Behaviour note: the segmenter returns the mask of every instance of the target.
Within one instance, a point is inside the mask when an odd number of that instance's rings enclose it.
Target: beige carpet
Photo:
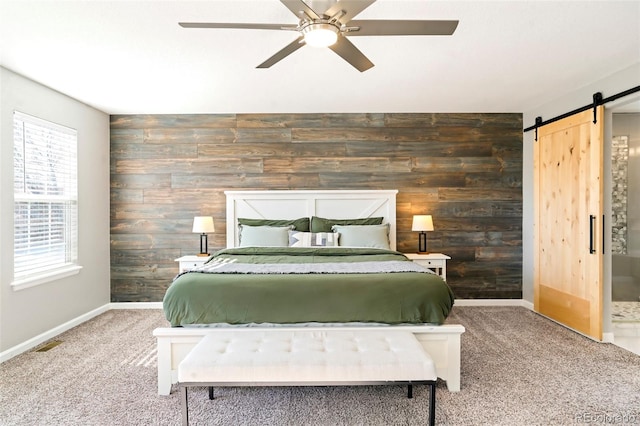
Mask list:
[[[437,423],[448,425],[551,425],[589,423],[640,424],[640,357],[613,345],[595,343],[523,308],[507,307],[455,307],[449,322],[463,324],[467,329],[462,339],[462,391],[450,394],[442,382],[438,387]],[[176,425],[180,423],[179,395],[157,396],[155,342],[151,334],[153,328],[168,325],[159,310],[115,310],[106,313],[57,337],[62,343],[47,352],[27,352],[0,365],[0,425]],[[217,399],[209,402],[205,388],[197,388],[189,394],[193,425],[416,425],[426,423],[428,408],[428,390],[416,385],[413,399],[407,399],[404,386],[368,387],[225,388],[217,390]]]

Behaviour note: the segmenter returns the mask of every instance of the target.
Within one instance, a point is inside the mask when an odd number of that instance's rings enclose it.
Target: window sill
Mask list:
[[[11,286],[14,291],[17,291],[29,288],[74,275],[78,274],[82,267],[77,265],[72,265],[45,273],[31,276],[27,278],[20,279],[12,282]]]

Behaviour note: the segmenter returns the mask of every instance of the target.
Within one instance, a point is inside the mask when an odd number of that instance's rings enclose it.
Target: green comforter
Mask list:
[[[284,324],[310,322],[369,322],[393,324],[406,323],[425,323],[442,324],[452,308],[454,300],[452,292],[442,278],[435,274],[419,272],[312,274],[305,273],[263,274],[203,273],[196,270],[178,276],[167,290],[163,302],[164,314],[172,326],[201,325],[217,323],[241,324],[256,323],[277,323]],[[402,253],[381,249],[337,248],[288,248],[252,247],[222,250],[214,255],[210,262],[228,259],[238,263],[280,264],[409,261]]]

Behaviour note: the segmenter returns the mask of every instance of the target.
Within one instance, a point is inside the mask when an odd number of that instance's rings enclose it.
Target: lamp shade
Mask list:
[[[215,232],[213,219],[211,216],[198,216],[194,218],[192,232],[195,233],[201,233],[205,234],[207,233],[211,233]]]
[[[432,215],[413,215],[412,231],[433,231],[434,229]]]

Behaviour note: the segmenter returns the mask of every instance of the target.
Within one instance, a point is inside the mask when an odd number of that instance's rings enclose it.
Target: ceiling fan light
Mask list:
[[[305,43],[314,47],[327,47],[333,45],[337,40],[339,29],[334,25],[322,23],[318,23],[314,24],[311,24],[302,29],[304,36]]]

